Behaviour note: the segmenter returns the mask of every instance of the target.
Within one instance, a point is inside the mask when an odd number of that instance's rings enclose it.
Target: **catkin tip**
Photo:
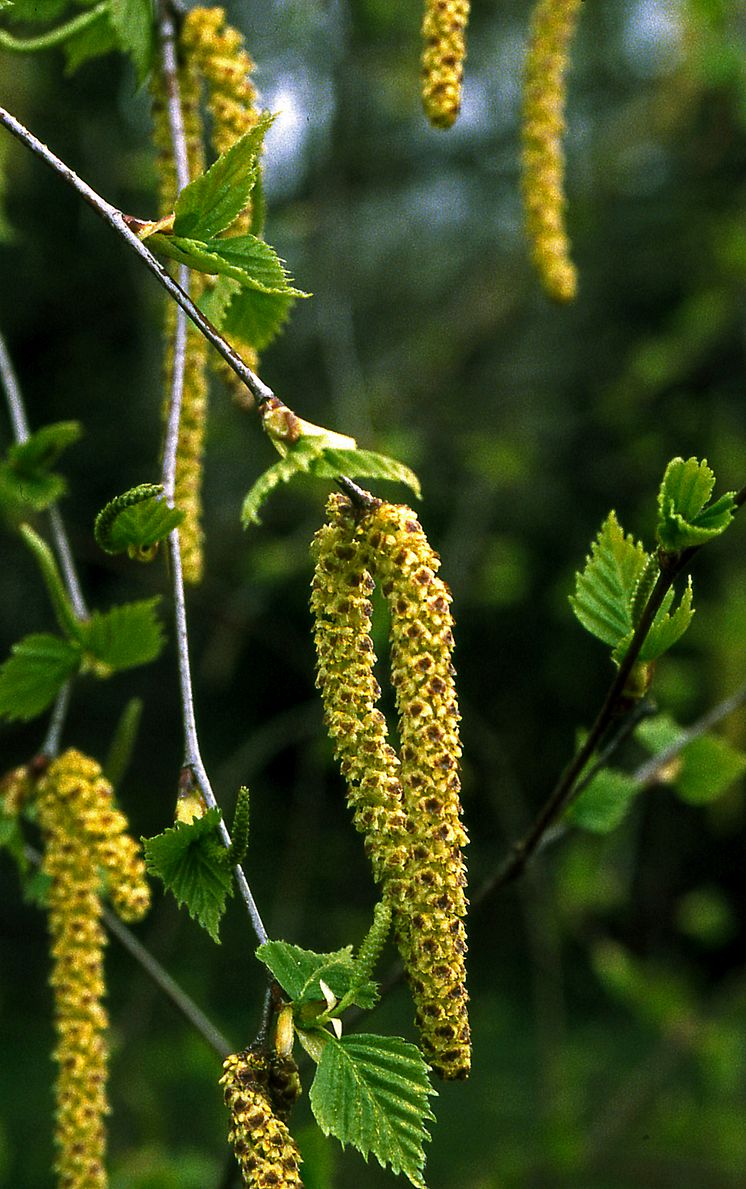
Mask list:
[[[426,0],[422,28],[423,48],[421,66],[422,98],[425,115],[435,128],[446,129],[453,125],[460,111],[463,73],[466,51],[465,33],[469,12],[469,0]]]

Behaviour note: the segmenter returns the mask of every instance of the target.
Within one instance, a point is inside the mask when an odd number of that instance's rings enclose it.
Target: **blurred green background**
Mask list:
[[[746,312],[746,7],[736,0],[598,0],[584,5],[570,79],[567,135],[569,226],[581,280],[578,301],[561,309],[544,299],[526,256],[519,199],[519,85],[531,5],[490,0],[472,13],[463,115],[451,133],[429,130],[418,107],[419,8],[370,0],[260,0],[228,10],[247,38],[265,106],[280,113],[266,151],[269,238],[313,300],[299,303],[284,335],[263,357],[261,375],[302,416],[357,436],[362,446],[396,454],[419,471],[425,495],[419,513],[454,592],[464,746],[463,789],[473,889],[488,877],[544,799],[601,702],[612,671],[605,649],[581,631],[567,604],[575,573],[608,509],[650,544],[659,476],[672,455],[707,457],[723,490],[745,484],[744,319]],[[718,1189],[743,1185],[746,1151],[743,785],[736,784],[707,806],[689,806],[667,787],[640,796],[621,828],[605,838],[574,831],[549,848],[522,882],[478,906],[470,922],[470,975],[475,1053],[470,1082],[440,1088],[428,1165],[429,1189]],[[228,816],[241,782],[252,788],[252,837],[247,872],[270,933],[322,951],[362,939],[376,897],[322,726],[307,605],[311,536],[322,521],[326,485],[311,481],[273,496],[262,527],[242,532],[238,512],[248,485],[274,460],[271,444],[215,383],[205,473],[208,577],[188,598],[198,720],[206,764]],[[87,433],[65,460],[71,490],[62,508],[92,605],[168,592],[162,559],[149,569],[102,556],[92,541],[93,514],[115,493],[159,474],[161,293],[136,259],[62,182],[2,132],[0,147],[13,240],[0,246],[0,326],[15,360],[33,424],[78,417]],[[214,1189],[231,1184],[217,1059],[113,941],[108,956],[112,1029],[110,1161],[113,1189]],[[66,78],[60,53],[25,60],[0,54],[0,99],[111,202],[145,218],[156,214],[148,98],[113,54]],[[0,855],[0,1184],[19,1189],[51,1185],[52,1029],[44,914],[21,901],[12,863]],[[182,745],[173,645],[154,666],[76,690],[65,741],[103,758],[123,703],[139,693],[146,707],[136,755],[120,794],[137,834],[153,834],[171,822]],[[695,561],[696,620],[683,643],[659,665],[653,697],[684,725],[742,684],[746,670],[746,539],[741,521]],[[159,895],[139,935],[238,1048],[254,1037],[264,988],[245,914],[233,901],[218,946]],[[0,654],[23,634],[52,627],[51,611],[28,552],[7,532],[0,546]],[[305,1101],[294,1115],[310,1189],[382,1188],[395,1178],[315,1133]],[[413,1037],[409,996],[399,986],[370,1019],[370,1028]],[[27,759],[40,744],[40,724],[0,729],[1,770]],[[746,744],[743,711],[721,727],[733,745]],[[631,746],[617,761],[632,767],[642,756]],[[8,420],[0,415],[0,447],[11,441]]]

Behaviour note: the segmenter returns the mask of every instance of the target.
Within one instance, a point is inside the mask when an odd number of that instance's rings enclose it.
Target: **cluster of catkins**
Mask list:
[[[526,60],[524,80],[522,137],[523,141],[523,177],[522,182],[526,228],[532,248],[533,259],[547,293],[557,301],[569,301],[575,296],[577,285],[576,270],[570,258],[570,247],[564,220],[564,160],[561,137],[564,129],[565,83],[569,47],[582,0],[538,0],[533,16],[529,48]]]
[[[41,776],[20,768],[3,782],[5,811],[17,812],[23,802],[34,796],[45,844],[41,870],[49,877],[48,916],[53,964],[50,980],[54,995],[56,1044],[53,1055],[58,1067],[56,1083],[56,1167],[60,1189],[103,1189],[107,1183],[105,1168],[105,1137],[107,1056],[103,956],[106,938],[102,927],[101,880],[120,919],[129,922],[142,918],[151,901],[139,845],[128,835],[126,817],[114,806],[113,791],[98,763],[72,748],[50,763]]]
[[[303,1189],[299,1174],[300,1153],[286,1126],[286,1120],[301,1091],[297,1070],[291,1059],[271,1055],[259,1048],[249,1048],[239,1053],[231,1055],[224,1062],[221,1084],[224,1089],[224,1097],[231,1116],[229,1137],[246,1185],[253,1189]]]
[[[203,97],[210,117],[210,145],[217,156],[227,150],[240,136],[254,128],[258,121],[257,94],[250,77],[255,65],[244,47],[243,36],[226,22],[226,12],[220,7],[195,7],[183,18],[177,47],[179,59],[178,79],[190,180],[202,173],[205,165]],[[175,503],[186,513],[180,531],[184,579],[192,584],[200,581],[203,569],[201,514],[201,473],[207,409],[207,379],[208,345],[202,334],[188,322],[181,419],[176,464]],[[154,139],[157,152],[160,215],[165,216],[174,210],[178,189],[165,82],[156,72],[152,81]],[[164,387],[169,393],[173,375],[177,306],[169,301],[166,313],[166,341],[169,345],[164,368]],[[229,336],[231,344],[252,368],[258,362],[252,346]],[[230,229],[230,235],[245,234],[251,226],[252,212],[249,205]],[[194,272],[190,279],[192,296],[196,299],[214,281]],[[237,381],[223,360],[214,365],[230,387]]]
[[[315,537],[316,566],[311,597],[318,662],[317,682],[324,702],[326,722],[346,781],[355,824],[364,837],[373,873],[393,911],[395,934],[413,996],[423,1049],[434,1070],[443,1078],[465,1078],[470,1069],[470,1039],[465,981],[465,869],[461,849],[467,842],[459,803],[459,716],[454,684],[451,595],[437,572],[440,563],[411,508],[374,501],[361,513],[345,496],[333,495],[328,504],[329,521]],[[388,742],[386,720],[377,705],[381,692],[374,674],[376,658],[371,637],[372,607],[370,597],[377,582],[387,601],[391,617],[391,678],[396,694],[400,741],[399,756]]]

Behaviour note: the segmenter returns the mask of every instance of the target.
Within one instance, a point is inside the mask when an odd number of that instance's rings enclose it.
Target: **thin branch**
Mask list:
[[[176,639],[184,736],[184,767],[190,769],[209,808],[217,808],[217,802],[201,756],[196,722],[189,655],[189,646],[179,533],[177,528],[169,535],[168,542],[176,632]],[[182,188],[189,182],[189,170],[181,107],[175,49],[173,20],[166,6],[162,3],[159,25],[168,116],[176,167],[178,188]],[[173,369],[168,409],[162,480],[168,502],[173,504],[177,447],[183,390],[186,347],[186,321],[182,307],[177,318]],[[269,939],[241,865],[235,865],[234,874],[256,935],[261,945]],[[221,839],[227,850],[231,847],[230,835],[221,816],[218,828]],[[180,276],[188,284],[187,270],[181,269]]]
[[[655,780],[661,770],[677,758],[689,744],[709,731],[727,717],[746,704],[746,683],[732,695],[719,703],[684,730],[678,740],[640,765],[631,776],[636,783],[644,786]]]
[[[48,727],[46,735],[41,747],[41,755],[52,758],[58,755],[61,747],[61,739],[68,710],[72,681],[67,681],[60,690],[57,696]]]
[[[138,220],[131,219],[120,210],[105,200],[20,122],[4,108],[0,106],[0,123],[71,186],[83,199],[137,254],[162,286],[179,305],[249,390],[259,406],[274,396],[272,391],[247,365],[171,276],[137,235],[128,223],[138,224]]]

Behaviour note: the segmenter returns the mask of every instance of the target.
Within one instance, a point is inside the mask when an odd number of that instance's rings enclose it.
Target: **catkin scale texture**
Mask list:
[[[267,1054],[250,1049],[226,1058],[223,1067],[224,1072],[220,1082],[224,1089],[224,1098],[231,1115],[229,1138],[241,1170],[245,1185],[252,1189],[302,1189],[299,1167],[301,1160],[300,1153],[285,1124],[277,1115],[271,1099],[272,1062]]]
[[[526,230],[531,246],[533,259],[547,293],[557,301],[569,301],[575,296],[577,288],[576,270],[570,258],[570,246],[565,227],[564,158],[561,138],[564,130],[565,83],[569,46],[577,21],[581,0],[538,0],[532,19],[530,42],[524,72],[522,135],[522,185]]]
[[[96,762],[72,749],[51,763],[37,785],[38,818],[46,842],[42,869],[51,879],[48,897],[49,927],[53,965],[50,980],[54,995],[57,1040],[53,1055],[59,1069],[56,1082],[56,1167],[59,1185],[65,1189],[99,1189],[107,1184],[104,1164],[105,1138],[107,1050],[104,1036],[108,1021],[102,1000],[105,992],[103,961],[105,938],[99,893],[101,869],[105,872],[112,901],[121,918],[131,921],[142,917],[150,904],[144,864],[134,841],[125,833],[126,819],[113,805],[113,790]]]
[[[426,0],[422,28],[423,47],[421,71],[423,105],[427,118],[434,127],[447,129],[454,123],[460,111],[463,70],[466,53],[465,34],[469,13],[469,0]]]

